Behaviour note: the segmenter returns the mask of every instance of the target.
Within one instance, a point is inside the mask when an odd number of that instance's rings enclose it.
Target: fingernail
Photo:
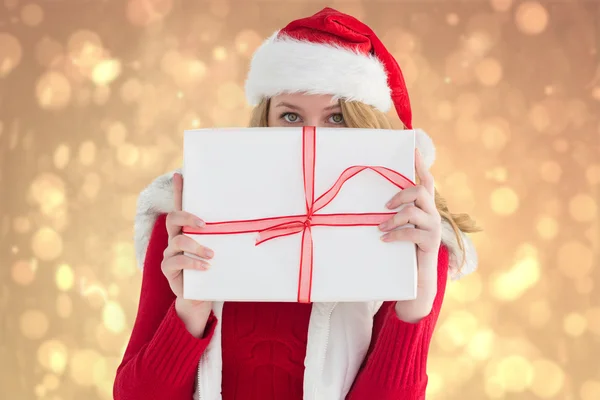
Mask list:
[[[377,227],[381,230],[385,230],[387,227],[388,223],[387,221],[382,223]]]
[[[200,219],[196,219],[195,221],[196,225],[200,227],[204,227],[206,225],[204,221]]]
[[[381,237],[380,239],[384,242],[388,242],[390,238],[390,235],[388,234],[386,234],[382,236]]]
[[[208,269],[210,266],[211,265],[207,262],[198,262],[197,265],[197,269],[204,270]]]
[[[386,205],[387,208],[391,208],[392,204],[392,200],[391,200],[387,202]]]
[[[206,254],[208,258],[212,258],[214,256],[214,252],[212,250],[208,249],[206,250]]]

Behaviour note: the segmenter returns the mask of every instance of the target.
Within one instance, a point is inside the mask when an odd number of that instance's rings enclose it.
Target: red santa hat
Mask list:
[[[257,49],[252,60],[246,84],[246,95],[249,103],[254,106],[264,99],[283,93],[305,92],[311,94],[327,94],[350,101],[359,101],[386,112],[394,105],[400,119],[408,129],[412,129],[412,116],[408,93],[401,69],[396,61],[376,35],[368,26],[353,17],[330,8],[326,8],[310,17],[295,20],[269,38]]]

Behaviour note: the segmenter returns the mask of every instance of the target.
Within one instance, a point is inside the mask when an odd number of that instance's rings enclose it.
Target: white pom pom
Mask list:
[[[421,154],[428,169],[432,166],[435,160],[436,156],[436,150],[432,140],[423,130],[419,129],[415,129],[416,145]]]

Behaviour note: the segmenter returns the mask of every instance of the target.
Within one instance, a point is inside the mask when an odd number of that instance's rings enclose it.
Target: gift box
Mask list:
[[[403,130],[296,127],[204,129],[189,130],[184,133],[183,210],[202,218],[207,224],[202,228],[185,227],[184,233],[216,253],[207,271],[184,270],[184,299],[219,301],[340,302],[414,299],[416,295],[416,246],[409,242],[383,242],[377,226],[395,213],[384,206],[399,191],[414,184],[415,130]]]

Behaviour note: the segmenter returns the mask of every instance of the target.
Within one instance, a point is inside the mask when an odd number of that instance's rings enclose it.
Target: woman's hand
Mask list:
[[[182,199],[183,179],[181,174],[174,174],[173,179],[173,191],[175,211],[168,213],[166,220],[166,226],[169,238],[168,247],[165,249],[161,266],[163,273],[167,279],[172,291],[177,297],[175,307],[178,315],[185,325],[190,333],[196,337],[202,337],[212,306],[210,302],[187,300],[183,299],[183,269],[205,270],[211,266],[207,260],[211,259],[214,255],[212,250],[200,245],[191,238],[182,234],[182,228],[186,226],[203,227],[205,222],[189,213],[182,211]],[[198,259],[184,255],[183,251],[196,255]]]
[[[390,209],[396,209],[404,205],[402,209],[390,219],[380,225],[380,229],[387,233],[382,236],[382,240],[387,242],[398,241],[410,241],[417,245],[418,284],[417,299],[396,302],[396,312],[401,320],[414,323],[430,314],[437,291],[437,272],[438,254],[441,242],[441,234],[442,228],[440,215],[436,207],[434,197],[434,181],[433,177],[425,165],[420,153],[416,149],[415,156],[416,173],[419,180],[419,184],[401,191],[392,198],[386,206]],[[398,229],[395,228],[411,223],[415,228],[410,227]]]

